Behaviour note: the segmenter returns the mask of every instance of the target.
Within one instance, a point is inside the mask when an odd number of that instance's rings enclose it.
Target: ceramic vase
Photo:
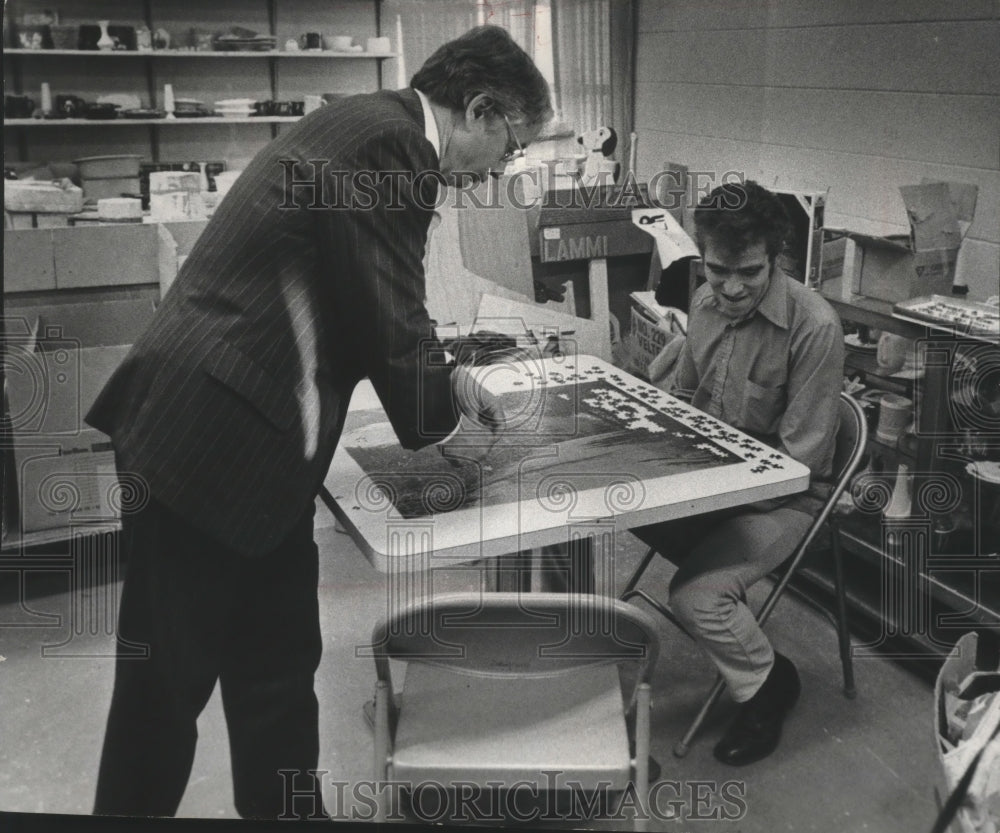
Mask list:
[[[175,99],[172,84],[164,84],[164,100],[163,107],[166,113],[166,118],[171,119],[176,118],[174,111],[175,109]]]
[[[901,462],[898,468],[894,487],[891,498],[884,512],[884,517],[888,519],[900,519],[907,518],[911,515],[913,477],[907,464]]]
[[[109,51],[115,49],[115,41],[110,35],[108,29],[110,21],[106,20],[98,21],[101,31],[101,35],[97,43],[98,50]]]

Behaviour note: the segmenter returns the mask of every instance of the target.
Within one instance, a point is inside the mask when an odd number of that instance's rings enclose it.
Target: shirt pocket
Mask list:
[[[754,433],[768,435],[776,433],[779,421],[786,407],[786,385],[764,386],[747,379],[745,386],[745,393],[743,401],[742,427],[746,430]]]

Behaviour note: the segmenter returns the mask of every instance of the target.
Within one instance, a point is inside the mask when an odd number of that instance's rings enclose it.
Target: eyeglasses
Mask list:
[[[508,163],[516,159],[524,157],[525,153],[524,147],[517,136],[510,123],[508,118],[504,113],[503,118],[505,122],[509,136],[514,146],[513,148],[509,148],[500,158],[500,162]]]

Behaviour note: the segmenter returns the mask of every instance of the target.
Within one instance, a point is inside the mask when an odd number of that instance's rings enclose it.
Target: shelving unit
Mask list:
[[[276,124],[297,122],[300,117],[294,116],[269,116],[238,118],[232,117],[208,116],[192,118],[131,119],[127,118],[111,119],[7,119],[4,123],[4,127],[22,127],[31,128],[54,127],[92,126],[126,127],[130,126],[153,125],[160,127],[191,124]]]
[[[301,100],[304,94],[367,92],[382,88],[385,61],[398,58],[396,51],[384,52],[280,49],[285,40],[307,31],[349,33],[363,44],[366,38],[382,35],[381,0],[348,0],[334,4],[308,0],[258,0],[250,3],[226,0],[200,10],[171,0],[145,0],[141,3],[89,3],[67,0],[59,10],[72,25],[109,17],[115,24],[146,25],[152,32],[166,20],[175,38],[193,29],[220,31],[228,25],[247,25],[273,36],[280,48],[264,50],[202,50],[179,48],[146,50],[4,49],[6,92],[27,94],[38,103],[40,82],[49,81],[53,96],[72,93],[90,101],[103,94],[130,92],[149,103],[143,105],[162,109],[163,83],[173,83],[175,95],[211,101],[232,97],[248,97],[260,100]],[[245,163],[285,125],[298,120],[295,116],[236,118],[213,117],[165,119],[6,119],[5,157],[9,161],[45,163],[54,159],[70,159],[112,151],[100,148],[100,142],[119,142],[116,152],[137,152],[152,163],[226,158],[239,146],[239,163]],[[41,0],[11,0],[5,8],[5,44],[17,43],[17,28],[25,12],[41,12],[47,5]],[[142,127],[140,135],[117,131],[103,140],[82,127]],[[221,125],[242,130],[239,134],[217,133]],[[246,133],[250,125],[268,126],[263,133]],[[197,129],[212,126],[216,133]]]
[[[915,411],[916,447],[912,452],[882,442],[872,434],[868,446],[873,459],[882,459],[884,482],[891,487],[898,463],[906,462],[915,478],[911,516],[888,520],[876,505],[866,512],[857,508],[840,520],[841,540],[846,562],[853,560],[862,580],[846,585],[852,609],[880,628],[883,637],[908,646],[913,656],[940,659],[945,646],[966,631],[976,627],[1000,627],[1000,558],[997,535],[986,523],[996,497],[984,491],[963,467],[973,459],[965,445],[970,430],[952,404],[956,384],[953,368],[967,350],[985,350],[983,341],[893,316],[891,303],[844,294],[835,282],[824,285],[823,294],[845,322],[899,335],[927,344],[924,376],[910,381],[880,372],[874,356],[848,349],[844,372],[860,374],[867,385],[906,395],[918,404]],[[816,559],[803,573],[805,580],[825,591],[832,585],[824,559]],[[953,530],[945,533],[937,524],[947,517],[959,519]]]
[[[254,58],[296,58],[353,60],[378,60],[398,57],[397,53],[392,52],[378,53],[337,51],[333,50],[300,50],[296,51],[270,50],[215,50],[211,51],[190,49],[130,50],[112,50],[108,51],[92,50],[40,49],[13,48],[5,50],[5,54],[13,56],[53,57],[60,56],[71,56],[109,58]]]
[[[963,587],[940,581],[932,574],[924,587],[931,600],[927,608],[927,626],[886,622],[882,557],[878,554],[879,561],[852,559],[845,564],[845,581],[849,589],[850,621],[856,660],[866,656],[891,657],[932,683],[948,648],[964,633],[982,627],[996,627],[996,621],[974,601],[979,594],[972,582]],[[809,554],[793,580],[792,587],[813,603],[820,602],[823,609],[830,609],[835,602],[834,583],[821,552]],[[841,539],[845,548],[859,545],[849,534]],[[967,617],[954,611],[972,611]]]

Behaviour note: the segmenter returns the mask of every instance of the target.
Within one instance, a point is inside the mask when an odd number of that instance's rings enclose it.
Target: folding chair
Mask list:
[[[374,769],[376,782],[395,785],[490,788],[536,785],[539,791],[578,790],[589,797],[626,790],[631,783],[644,807],[647,795],[650,721],[650,676],[658,654],[657,624],[647,613],[611,597],[560,593],[467,593],[432,597],[389,616],[373,630],[372,647],[376,669]],[[402,695],[394,699],[389,659],[407,662]],[[633,675],[619,675],[619,666],[635,667],[634,683],[622,684]],[[379,790],[381,819],[385,818],[387,790]],[[646,829],[640,813],[635,829]]]
[[[824,524],[829,522],[836,602],[836,622],[846,698],[854,698],[856,694],[847,617],[842,558],[838,526],[832,510],[864,458],[867,441],[867,425],[863,410],[850,395],[841,392],[839,404],[839,424],[836,438],[833,466],[835,486],[818,514],[789,558],[785,561],[779,577],[756,616],[761,626],[765,624],[812,542]],[[685,629],[669,608],[644,591],[635,588],[657,552],[655,548],[650,548],[618,597],[624,601],[639,597],[679,628]],[[686,755],[692,740],[724,689],[725,683],[720,674],[716,680],[704,703],[682,738],[674,747],[674,754],[679,757]]]

